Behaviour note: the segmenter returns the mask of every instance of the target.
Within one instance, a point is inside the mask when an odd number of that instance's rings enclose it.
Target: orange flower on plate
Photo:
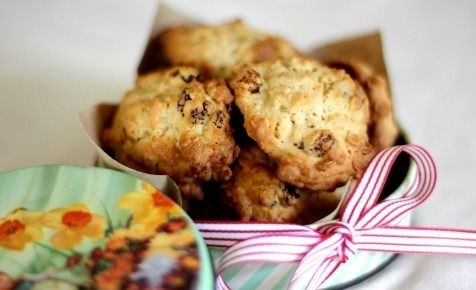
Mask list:
[[[23,209],[17,209],[12,212],[0,220],[0,247],[16,250],[23,250],[28,243],[36,241],[42,238],[43,234],[42,227],[42,221],[43,213],[28,213]]]
[[[51,228],[57,229],[57,232],[52,236],[51,241],[54,247],[61,249],[69,249],[81,243],[83,237],[87,237],[97,239],[104,237],[106,219],[99,215],[90,212],[87,206],[83,204],[74,204],[66,208],[55,209],[49,212],[45,215],[45,225]]]
[[[118,203],[118,207],[121,209],[129,210],[133,211],[132,220],[137,223],[146,223],[156,227],[167,220],[167,214],[172,213],[178,213],[177,208],[172,200],[149,184],[143,181],[142,186],[143,191],[132,192],[128,193],[121,198]]]

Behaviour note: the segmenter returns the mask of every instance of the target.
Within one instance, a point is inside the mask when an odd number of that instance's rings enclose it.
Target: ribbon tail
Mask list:
[[[306,232],[293,236],[288,235],[268,235],[255,237],[236,243],[226,251],[220,259],[216,267],[217,281],[216,279],[217,289],[224,290],[231,289],[224,280],[222,275],[229,269],[236,266],[257,263],[285,263],[298,262],[315,246],[316,240],[319,242],[323,236],[317,233],[312,234]]]
[[[218,274],[216,281],[216,289],[219,290],[231,290],[231,289],[226,283],[220,274],[219,276]]]
[[[356,243],[359,250],[402,253],[454,254],[476,255],[476,231],[472,230],[450,229],[423,227],[387,227],[383,228],[378,228],[361,231],[361,233],[356,239]]]
[[[339,244],[339,237],[335,235],[332,235],[320,242],[307,253],[302,259],[300,263],[294,272],[289,282],[289,289],[297,289],[298,284],[303,282],[303,278],[310,273],[313,275],[321,268],[323,263],[325,263],[330,256],[335,256],[333,255],[336,251],[336,248]],[[321,284],[326,280],[324,279]],[[317,287],[321,286],[319,284]]]
[[[329,258],[324,261],[313,275],[306,289],[307,290],[313,290],[317,289],[334,274],[341,264],[341,262],[335,257],[331,258]]]
[[[232,246],[238,242],[253,238],[258,236],[276,234],[274,235],[299,234],[308,235],[313,233],[312,229],[298,225],[281,223],[254,223],[232,222],[197,221],[195,223],[208,246],[217,247],[223,247],[227,248]]]

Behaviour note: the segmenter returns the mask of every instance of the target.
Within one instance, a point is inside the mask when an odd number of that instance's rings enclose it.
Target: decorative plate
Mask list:
[[[32,290],[79,289],[213,289],[213,273],[209,255],[205,245],[192,221],[179,206],[149,184],[123,173],[103,168],[64,166],[42,166],[0,173],[0,289]]]

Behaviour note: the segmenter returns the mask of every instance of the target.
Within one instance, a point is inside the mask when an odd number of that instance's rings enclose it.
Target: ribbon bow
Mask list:
[[[374,251],[396,253],[421,253],[476,254],[476,231],[421,227],[396,226],[406,214],[425,201],[434,189],[436,181],[436,169],[433,161],[427,150],[415,145],[404,145],[385,149],[375,156],[359,179],[341,208],[339,215],[340,219],[323,224],[314,229],[308,226],[280,223],[209,222],[196,223],[208,246],[230,247],[221,258],[216,270],[218,289],[230,289],[221,276],[228,268],[248,263],[265,262],[277,263],[286,262],[299,262],[288,284],[288,289],[296,289],[306,279],[307,289],[317,289],[344,263],[358,251]],[[416,178],[409,184],[401,197],[387,199],[379,203],[378,200],[392,166],[398,156],[404,152],[408,153],[416,166]]]

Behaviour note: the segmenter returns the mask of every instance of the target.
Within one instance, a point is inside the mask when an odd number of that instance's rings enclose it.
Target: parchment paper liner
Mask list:
[[[146,181],[150,183],[173,199],[177,204],[182,205],[182,200],[178,187],[172,179],[165,175],[154,175],[141,172],[126,166],[120,163],[107,154],[101,147],[100,136],[101,131],[112,117],[118,105],[110,104],[99,104],[91,108],[80,113],[79,119],[82,127],[88,138],[95,148],[99,158],[98,162],[103,166],[125,172],[131,175]]]

